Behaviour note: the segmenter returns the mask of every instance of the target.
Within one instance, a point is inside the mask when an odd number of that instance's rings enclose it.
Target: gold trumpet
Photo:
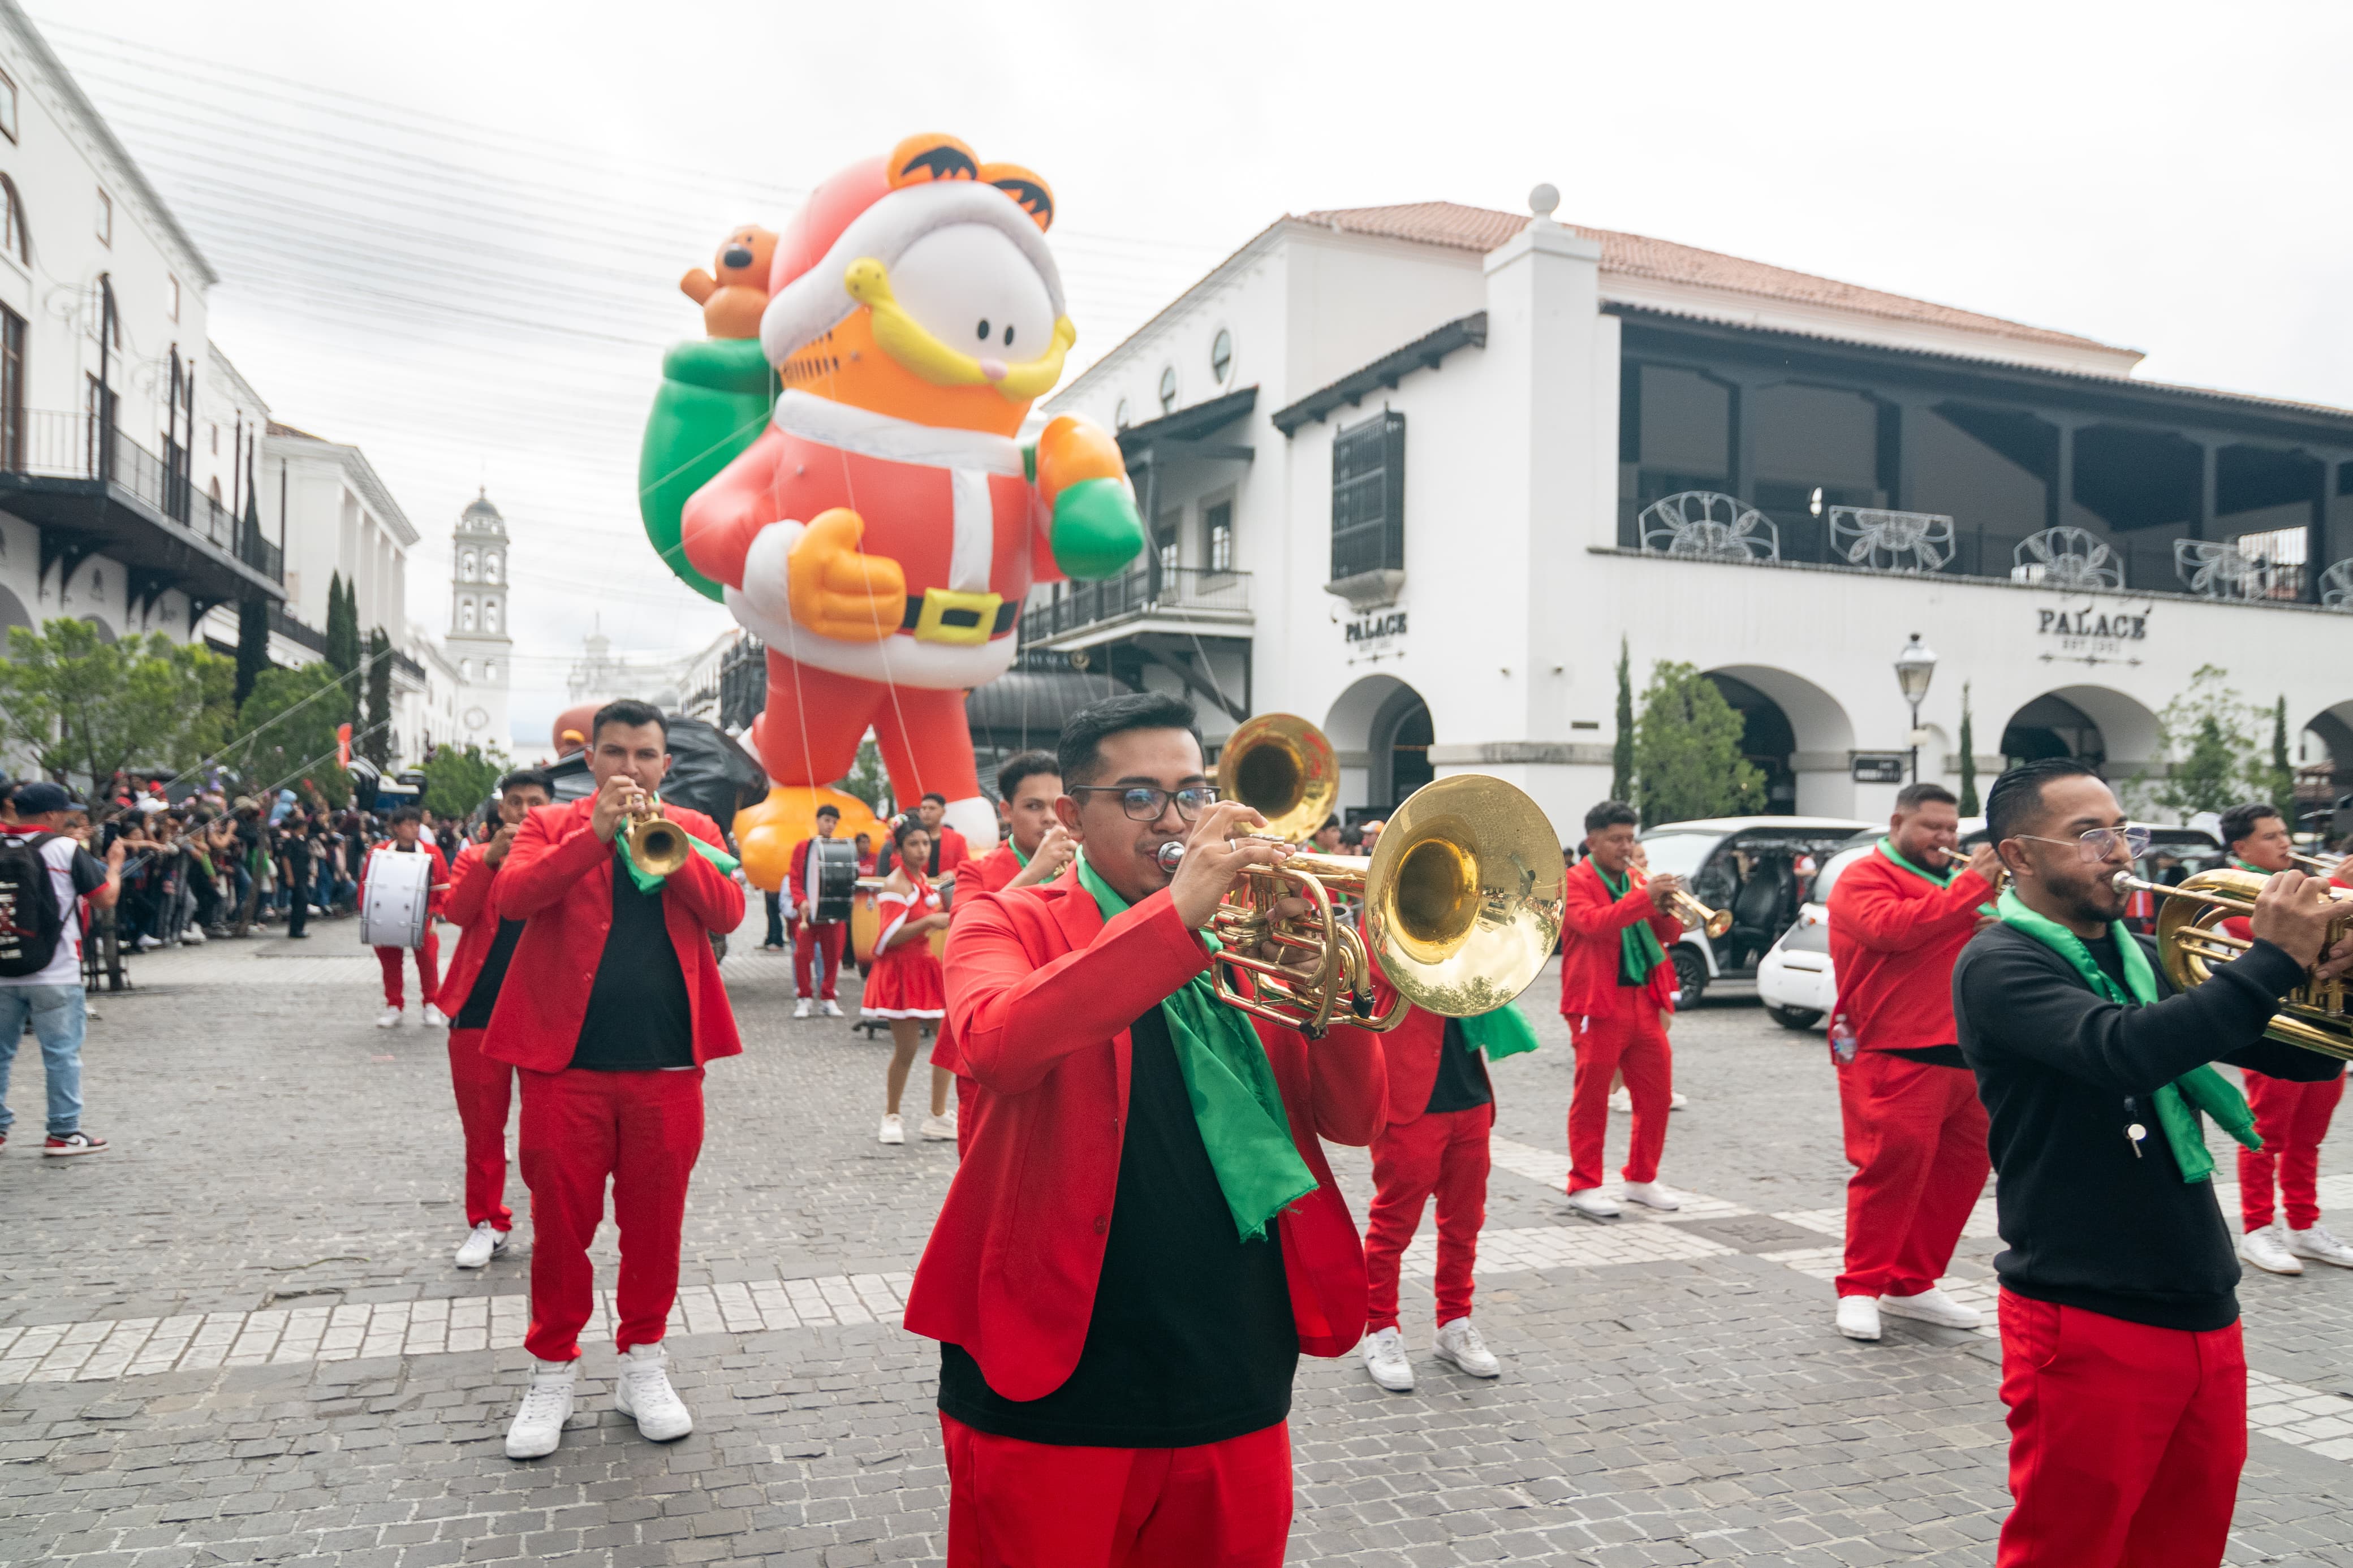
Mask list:
[[[1535,980],[1556,942],[1565,908],[1564,873],[1551,824],[1533,800],[1504,780],[1458,774],[1423,786],[1397,809],[1369,858],[1301,853],[1272,868],[1249,868],[1212,916],[1209,931],[1223,946],[1213,963],[1212,984],[1220,1002],[1318,1038],[1336,1021],[1379,1033],[1397,1026],[1411,1005],[1445,1016],[1467,1016],[1502,1007]],[[1374,1015],[1374,962],[1398,994],[1386,1014]],[[1312,906],[1304,916],[1277,918],[1275,901],[1300,897]],[[1176,870],[1187,846],[1171,842],[1158,853],[1164,869]],[[1362,938],[1345,913],[1347,899],[1361,900],[1366,914]],[[1313,961],[1298,968],[1258,955],[1270,943],[1283,956]],[[1244,971],[1253,977],[1247,990],[1236,983]],[[1314,816],[1316,826],[1330,814],[1328,803]],[[1319,731],[1306,731],[1329,750]]]
[[[1728,910],[1711,910],[1679,884],[1671,895],[1670,902],[1687,925],[1699,927],[1712,939],[1723,939],[1732,928],[1734,915]]]
[[[2267,879],[2264,874],[2226,868],[2194,874],[2177,886],[2156,883],[2122,870],[2110,879],[2119,894],[2144,890],[2165,900],[2158,918],[2157,940],[2165,971],[2177,988],[2186,990],[2210,979],[2215,966],[2234,960],[2253,945],[2250,941],[2220,929],[2224,920],[2250,917]],[[2353,1060],[2353,997],[2344,978],[2322,980],[2308,973],[2304,983],[2289,994],[2265,1032],[2269,1037],[2338,1058]],[[2332,919],[2324,950],[2336,946],[2353,928],[2353,908],[2345,908]],[[2331,888],[2327,897],[2338,905],[2353,905],[2353,891]]]
[[[681,869],[691,854],[686,831],[675,823],[660,816],[660,804],[657,796],[640,794],[638,805],[631,810],[627,834],[629,851],[635,864],[648,872],[662,877]]]
[[[2307,868],[2315,874],[2326,877],[2332,876],[2343,868],[2345,863],[2343,858],[2326,858],[2291,851],[2288,858],[2293,861]]]

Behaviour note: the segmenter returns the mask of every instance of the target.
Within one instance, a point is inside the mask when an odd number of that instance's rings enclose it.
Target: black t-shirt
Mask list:
[[[453,1026],[460,1028],[486,1028],[525,921],[504,918]],[[617,876],[626,880],[626,874],[616,868]],[[667,942],[663,943],[664,952],[670,951]]]
[[[1966,1057],[1957,1044],[1940,1044],[1924,1047],[1887,1048],[1883,1054],[1905,1058],[1931,1064],[1967,1070],[1968,1064]]]
[[[1426,1112],[1468,1110],[1492,1102],[1492,1092],[1485,1068],[1482,1053],[1468,1048],[1459,1019],[1446,1018],[1438,1067]]]
[[[976,1362],[958,1345],[943,1343],[939,1405],[943,1413],[980,1431],[1046,1445],[1172,1448],[1219,1442],[1287,1419],[1299,1349],[1276,1224],[1270,1223],[1261,1240],[1241,1241],[1207,1153],[1159,1006],[1134,1021],[1128,1111],[1113,1214],[1086,1339],[1075,1371],[1060,1387],[1037,1401],[1010,1401],[987,1386]]]
[[[598,1071],[643,1071],[693,1066],[691,1012],[682,970],[665,927],[662,889],[642,894],[617,858],[612,867],[612,919],[570,1067]]]

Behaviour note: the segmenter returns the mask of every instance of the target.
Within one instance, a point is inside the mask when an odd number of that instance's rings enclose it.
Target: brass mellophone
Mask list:
[[[2147,891],[2164,900],[2158,914],[2157,935],[2161,962],[2176,988],[2186,990],[2210,978],[2215,966],[2241,956],[2253,942],[2220,929],[2224,920],[2250,917],[2266,881],[2266,874],[2226,868],[2194,874],[2177,886],[2155,883],[2121,869],[2110,880],[2118,894]],[[2265,1032],[2270,1037],[2333,1057],[2353,1060],[2353,1001],[2344,978],[2322,980],[2308,973],[2304,983],[2289,994]],[[2330,924],[2324,952],[2353,931],[2353,891],[2329,888],[2327,896],[2342,907]]]
[[[1369,858],[1299,852],[1275,866],[1246,869],[1212,916],[1209,931],[1223,946],[1212,963],[1212,985],[1223,1004],[1318,1038],[1335,1021],[1377,1032],[1397,1026],[1411,1005],[1445,1016],[1467,1016],[1502,1007],[1534,981],[1557,941],[1564,912],[1564,872],[1551,825],[1535,801],[1504,780],[1457,774],[1419,789],[1391,815]],[[1251,719],[1236,731],[1222,751],[1217,775],[1221,794],[1258,810],[1268,821],[1261,837],[1286,844],[1311,835],[1330,817],[1338,796],[1338,766],[1327,739],[1303,720],[1278,714]],[[1398,995],[1385,1014],[1373,1014],[1375,962]],[[1311,905],[1305,916],[1276,917],[1274,903],[1295,896]],[[1176,871],[1187,846],[1174,841],[1158,851],[1163,868]],[[1348,900],[1364,907],[1363,936],[1347,913]],[[1259,951],[1271,943],[1280,958],[1270,962]]]
[[[660,804],[657,796],[641,794],[638,806],[630,812],[630,819],[626,831],[631,858],[638,866],[651,874],[668,876],[682,868],[692,852],[687,844],[688,835],[679,825],[660,816]]]

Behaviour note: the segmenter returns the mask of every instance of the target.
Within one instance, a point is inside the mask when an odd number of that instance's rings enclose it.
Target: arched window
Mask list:
[[[460,660],[459,671],[461,679],[469,682],[472,681],[472,661],[469,658]]]
[[[483,563],[484,582],[495,584],[501,581],[501,558],[496,552],[486,553]]]
[[[469,551],[462,554],[460,560],[460,575],[462,580],[470,583],[477,579],[477,561],[474,552]]]
[[[5,174],[0,174],[0,198],[5,198],[5,218],[0,218],[0,242],[4,242],[6,254],[26,267],[29,267],[29,233],[23,201],[16,184]]]
[[[485,681],[496,680],[497,676],[497,664],[495,659],[489,659],[484,661],[483,673]]]
[[[461,630],[470,631],[475,629],[477,618],[474,601],[470,598],[461,601],[459,618]]]
[[[484,625],[486,630],[494,633],[500,631],[500,606],[496,601],[486,601],[484,607]]]

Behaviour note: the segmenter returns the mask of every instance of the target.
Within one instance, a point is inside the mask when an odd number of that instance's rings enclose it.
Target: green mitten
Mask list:
[[[649,540],[665,564],[683,582],[713,601],[723,602],[723,589],[688,563],[681,541],[681,518],[687,500],[755,439],[766,424],[775,396],[776,380],[756,339],[697,339],[675,344],[664,356],[662,381],[649,415],[642,443],[638,480],[641,516]]]
[[[1102,478],[1081,481],[1061,490],[1056,500],[1050,538],[1056,564],[1071,580],[1100,581],[1117,574],[1137,557],[1145,546],[1145,534],[1138,510],[1126,485],[1116,479]]]

